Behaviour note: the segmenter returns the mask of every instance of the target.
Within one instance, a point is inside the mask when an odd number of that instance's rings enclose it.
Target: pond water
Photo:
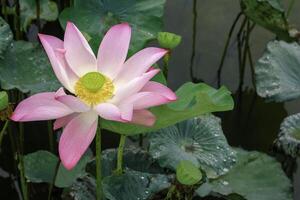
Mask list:
[[[270,153],[273,142],[277,135],[281,121],[288,115],[300,112],[300,100],[283,103],[269,103],[256,96],[253,89],[252,83],[250,66],[248,65],[245,72],[245,77],[242,98],[240,102],[235,98],[236,105],[234,111],[222,113],[224,131],[231,145],[240,146],[249,150],[258,150]],[[229,30],[240,10],[239,4],[239,0],[202,0],[197,2],[195,53],[193,68],[197,78],[217,88],[217,72]],[[182,36],[182,43],[174,50],[170,64],[169,82],[172,88],[177,88],[185,82],[191,80],[190,73],[190,65],[193,52],[193,20],[195,16],[193,9],[193,1],[177,0],[167,1],[165,16],[165,30],[176,33]],[[239,84],[239,76],[237,40],[237,34],[241,20],[240,20],[233,35],[224,65],[221,79],[221,83],[230,89],[236,98]],[[268,41],[273,39],[274,35],[256,25],[251,35],[250,42],[250,47],[252,51],[253,60],[256,61],[262,54]],[[300,2],[297,1],[289,20],[296,27],[300,27],[299,13],[300,7]],[[300,169],[294,174],[295,194],[295,199],[300,199]]]

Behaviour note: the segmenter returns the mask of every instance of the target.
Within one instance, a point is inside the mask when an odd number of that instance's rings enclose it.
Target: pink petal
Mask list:
[[[112,102],[117,105],[121,105],[121,101],[140,91],[150,79],[154,77],[159,71],[158,69],[154,69],[132,80],[128,83],[124,85],[117,85],[116,91],[114,96],[111,101]]]
[[[121,118],[126,121],[130,121],[132,120],[133,112],[133,104],[129,103],[131,104],[124,104],[119,106],[119,107],[121,114]]]
[[[153,126],[156,120],[156,118],[150,111],[146,110],[134,110],[133,117],[131,123],[147,126]]]
[[[74,113],[69,115],[68,115],[64,117],[62,117],[56,120],[55,121],[53,125],[53,129],[56,130],[60,128],[62,128],[66,126],[71,120],[79,115],[78,113]]]
[[[55,96],[54,96],[56,100],[57,98],[58,97],[62,96],[66,95],[66,94],[63,87],[61,87],[55,92]]]
[[[101,103],[94,108],[95,110],[99,115],[101,117],[107,120],[110,120],[122,122],[127,122],[127,120],[122,118],[121,110],[116,106],[114,104],[108,103]]]
[[[67,61],[69,65],[78,76],[80,77],[91,71],[97,71],[97,65],[95,56],[94,56],[93,52],[88,43],[84,37],[74,24],[68,21],[64,37],[64,47],[66,50],[65,56]]]
[[[64,95],[56,97],[56,100],[62,103],[67,106],[75,112],[86,112],[91,109],[90,108],[89,106],[88,106],[78,98],[74,96],[70,95]]]
[[[42,44],[47,54],[51,64],[54,72],[56,76],[63,86],[73,93],[74,91],[74,87],[75,83],[78,79],[77,75],[73,72],[66,62],[65,57],[64,59],[64,54],[59,51],[59,49],[65,48],[63,46],[63,42],[59,39],[55,37],[47,35],[39,34],[39,37]]]
[[[95,135],[97,129],[98,119],[97,114],[92,111],[90,112],[82,113],[80,114],[69,122],[64,129],[59,141],[59,153],[62,163],[66,169],[71,170],[77,163],[85,152],[92,141]]]
[[[48,92],[44,93],[40,93],[32,96],[24,100],[20,103],[18,105],[13,114],[11,118],[14,121],[29,121],[50,120],[60,118],[69,114],[73,113],[73,110],[58,101],[55,100],[55,92]]]
[[[124,24],[119,24],[112,27],[109,30],[104,37],[100,45],[97,58],[98,62],[98,69],[99,71],[112,79],[114,79],[120,70],[125,61],[127,54],[129,46],[131,34],[131,30],[130,26],[126,23],[122,23]]]
[[[124,101],[124,103],[131,104],[133,105],[133,109],[137,110],[142,109],[148,108],[152,107],[157,106],[171,102],[173,101],[169,99],[162,95],[163,94],[152,92],[140,92],[138,93],[133,95]]]
[[[122,68],[122,70],[117,77],[116,80],[117,83],[122,84],[128,82],[128,81],[140,76],[144,73],[155,63],[167,53],[167,50],[159,48],[151,47],[142,50],[138,52],[130,58],[125,62]]]
[[[164,85],[153,81],[149,81],[141,90],[141,92],[152,92],[159,93],[159,94],[164,96],[165,97],[169,100],[171,101],[175,101],[177,98],[176,94],[170,89]]]

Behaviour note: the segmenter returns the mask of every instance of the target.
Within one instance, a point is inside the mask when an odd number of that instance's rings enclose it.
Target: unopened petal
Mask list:
[[[62,163],[66,169],[71,170],[78,162],[82,156],[85,152],[92,141],[95,135],[97,128],[98,119],[97,114],[92,111],[90,112],[82,113],[80,114],[69,122],[64,129],[59,141],[59,153]]]
[[[120,70],[126,59],[127,54],[129,46],[131,34],[131,30],[130,26],[126,23],[122,23],[124,24],[119,24],[112,27],[109,30],[104,37],[100,45],[98,52],[97,60],[98,64],[98,69],[99,71],[112,79],[114,79],[117,75]]]

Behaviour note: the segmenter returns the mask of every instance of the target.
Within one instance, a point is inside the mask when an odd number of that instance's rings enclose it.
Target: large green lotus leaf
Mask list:
[[[5,58],[3,57],[6,50],[11,43],[13,39],[13,35],[11,30],[9,26],[5,21],[4,19],[0,17],[0,59],[1,59]]]
[[[291,40],[288,29],[289,27],[287,20],[285,16],[285,13],[280,0],[241,0],[241,7],[245,15],[248,17],[254,22],[270,31],[274,33],[281,39],[287,40]]]
[[[30,154],[25,155],[24,157],[24,161],[25,177],[26,177],[28,181],[38,183],[42,182],[46,182],[51,183],[55,174],[55,170],[58,160],[56,156],[49,152],[47,151],[41,150]]]
[[[60,165],[57,174],[55,182],[55,185],[58,187],[64,188],[65,187],[71,186],[74,181],[79,177],[84,177],[82,176],[86,175],[85,169],[87,164],[92,158],[92,152],[89,150],[88,150],[73,169],[71,170],[67,170],[61,163]]]
[[[144,133],[154,131],[172,125],[181,121],[207,113],[221,111],[225,111],[233,109],[234,103],[230,92],[227,88],[223,87],[217,90],[203,83],[195,84],[190,82],[185,84],[178,89],[176,93],[178,98],[178,100],[172,104],[159,106],[154,108],[150,109],[152,113],[156,116],[156,123],[151,127],[147,127],[138,125],[128,124],[110,121],[102,120],[102,128],[115,132],[122,134],[129,135],[135,135],[140,133]]]
[[[36,11],[37,9],[36,0],[21,0],[20,3],[20,17],[23,30],[27,30],[25,29],[30,25],[31,21],[37,19],[37,15]],[[58,9],[57,5],[54,1],[46,0],[39,0],[40,2],[40,19],[48,21],[55,21],[58,17]]]
[[[267,48],[264,54],[258,61],[255,67],[256,83],[256,88],[259,95],[268,99],[269,100],[274,101],[281,102],[298,98],[300,95],[300,46],[296,43],[287,43],[283,41],[272,41],[268,43]]]
[[[175,170],[180,161],[186,160],[190,161],[198,167],[202,167],[209,177],[215,177],[227,173],[230,168],[235,162],[236,157],[234,152],[228,144],[222,130],[220,119],[210,114],[202,116],[184,121],[177,124],[160,130],[150,135],[150,152],[153,158],[157,159],[162,167],[166,167]]]
[[[145,173],[149,173],[154,174],[164,173],[163,170],[158,164],[151,156],[148,152],[145,151],[138,148],[133,147],[129,147],[124,150],[123,157],[123,168],[124,168]],[[107,149],[102,152],[102,173],[103,177],[105,177],[111,175],[116,168],[117,164],[117,149]],[[93,175],[95,176],[96,169],[95,160],[92,161],[92,162],[88,164],[87,171]]]
[[[90,42],[94,48],[96,50],[104,34],[112,25],[123,22],[128,22],[133,28],[133,32],[131,43],[130,54],[144,47],[149,40],[155,39],[158,32],[162,30],[162,19],[165,0],[91,0],[87,2],[84,0],[74,0],[74,6],[70,8],[66,8],[59,17],[62,27],[65,27],[67,21],[73,21],[79,29],[89,34],[93,38]]]
[[[128,170],[124,174],[120,175],[115,175],[109,176],[104,178],[103,183],[103,191],[106,198],[110,200],[118,200],[149,199],[156,193],[171,186],[170,185],[167,175],[156,174],[156,175],[135,171]]]
[[[237,149],[237,162],[235,166],[226,174],[199,187],[196,192],[199,196],[214,195],[221,195],[226,196],[234,194],[238,194],[248,200],[292,200],[292,186],[290,180],[286,176],[282,169],[280,164],[273,158],[263,153],[255,152],[257,151],[248,152],[241,149]],[[225,198],[228,199],[233,199],[231,198]]]
[[[78,178],[69,188],[65,188],[62,195],[62,199],[64,200],[68,200],[72,199],[77,200],[96,200],[96,182],[94,178],[93,177],[85,176],[81,178]]]
[[[8,48],[5,55],[5,59],[0,59],[0,71],[1,69],[0,77],[1,87],[7,90],[16,88],[25,93],[29,92],[32,94],[45,91],[54,91],[58,89],[60,85],[53,72],[47,57],[44,52],[38,44],[22,41],[16,41]]]
[[[56,156],[49,152],[41,150],[33,153],[28,154],[24,157],[24,161],[25,175],[28,181],[38,183],[43,182],[52,183],[55,173],[56,166],[59,160]],[[85,168],[86,164],[91,158],[91,152],[87,150],[87,152],[81,159],[75,167],[71,170],[66,170],[61,163],[55,180],[55,185],[58,187],[66,187],[71,186],[74,181],[78,178],[86,175]]]
[[[276,143],[285,153],[293,157],[295,157],[300,156],[300,112],[296,114],[292,115],[285,118],[282,123],[280,127],[280,130],[277,142]]]

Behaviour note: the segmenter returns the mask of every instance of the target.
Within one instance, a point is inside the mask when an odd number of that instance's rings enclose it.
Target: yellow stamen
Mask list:
[[[113,95],[114,90],[114,86],[111,80],[107,77],[100,73],[96,72],[91,72],[86,74],[77,81],[75,85],[75,95],[78,97],[87,104],[92,106],[106,101],[112,97]]]

